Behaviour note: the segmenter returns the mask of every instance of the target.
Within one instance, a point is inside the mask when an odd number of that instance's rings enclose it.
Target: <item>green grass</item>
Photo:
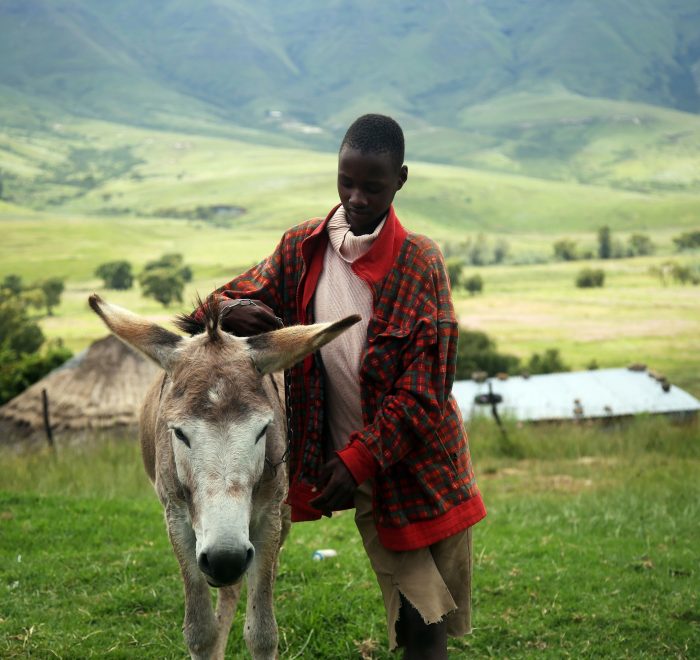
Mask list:
[[[474,529],[474,635],[450,642],[452,657],[566,657],[693,658],[700,653],[699,551],[700,435],[697,425],[679,426],[660,418],[644,418],[617,427],[585,425],[531,427],[509,424],[506,443],[489,420],[477,421],[470,431],[472,449],[489,516]],[[182,591],[176,563],[169,548],[160,508],[142,472],[136,444],[121,440],[105,440],[81,447],[64,447],[60,438],[58,455],[0,453],[4,481],[0,498],[0,590],[0,654],[4,657],[144,657],[186,657],[180,627],[183,612]],[[367,657],[389,658],[380,596],[349,512],[329,520],[295,525],[282,555],[276,598],[281,658],[360,658],[359,648],[373,649]],[[230,636],[228,657],[245,658],[239,617]],[[314,563],[310,554],[318,547],[336,547],[338,558]]]

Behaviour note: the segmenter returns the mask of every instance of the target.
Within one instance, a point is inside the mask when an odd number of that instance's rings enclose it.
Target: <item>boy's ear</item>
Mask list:
[[[250,337],[246,339],[253,360],[258,371],[265,374],[287,369],[299,362],[305,357],[331,341],[353,325],[361,320],[360,316],[354,315],[333,323],[323,323],[305,326],[299,325],[281,329]]]
[[[400,190],[406,182],[408,177],[408,169],[405,164],[401,166],[399,173],[399,183],[396,190]]]

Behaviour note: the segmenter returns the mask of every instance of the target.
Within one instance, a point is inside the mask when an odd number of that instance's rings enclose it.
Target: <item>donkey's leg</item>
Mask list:
[[[196,556],[196,538],[185,510],[175,506],[169,506],[165,509],[169,536],[174,552],[179,563],[184,584],[185,598],[185,615],[183,629],[185,640],[193,660],[215,660],[219,634],[219,627],[214,614],[209,586],[197,565]]]
[[[273,660],[277,657],[278,637],[278,630],[274,612],[273,593],[281,535],[281,522],[278,515],[269,517],[263,528],[257,530],[255,541],[256,554],[248,574],[248,590],[244,636],[248,648],[254,660]]]
[[[214,657],[224,659],[227,642],[230,629],[240,597],[242,582],[226,587],[220,588],[218,591],[216,611],[216,618],[219,629],[217,642]]]

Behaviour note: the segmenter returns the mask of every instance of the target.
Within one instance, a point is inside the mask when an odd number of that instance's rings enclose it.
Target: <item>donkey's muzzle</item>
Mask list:
[[[254,547],[249,542],[246,546],[235,549],[221,549],[213,548],[204,550],[199,554],[198,561],[199,568],[207,577],[209,584],[214,587],[224,587],[235,583],[240,580],[250,565],[255,555]]]

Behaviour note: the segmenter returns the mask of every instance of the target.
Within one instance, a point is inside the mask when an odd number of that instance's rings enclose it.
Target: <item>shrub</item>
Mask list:
[[[3,299],[0,303],[0,405],[18,394],[70,357],[72,353],[59,344],[50,344],[40,352],[44,339],[43,333],[37,323],[29,318],[25,301],[20,296]]]
[[[527,371],[531,374],[546,374],[570,371],[570,367],[563,362],[558,349],[549,348],[541,355],[535,352],[530,358],[526,367]]]
[[[72,356],[72,352],[60,344],[53,344],[46,347],[43,351],[24,354],[17,359],[6,353],[0,352],[0,404],[5,403],[19,394],[31,385],[62,364]]]
[[[52,309],[60,304],[61,296],[64,290],[64,282],[60,277],[52,277],[38,283],[38,287],[42,290],[45,296],[45,303],[48,315],[51,316],[53,312]]]
[[[140,275],[139,279],[144,296],[151,297],[167,307],[174,301],[182,302],[185,282],[176,271],[166,268],[159,268],[145,271]]]
[[[103,280],[105,288],[116,290],[129,290],[133,285],[132,265],[127,261],[123,260],[102,263],[95,271],[95,275]]]
[[[458,345],[456,375],[456,379],[469,379],[474,371],[483,371],[492,376],[501,372],[514,373],[518,368],[520,362],[518,357],[512,355],[499,353],[495,341],[482,331],[468,330],[460,327]]]
[[[38,324],[29,318],[25,304],[17,297],[4,300],[0,302],[0,349],[4,355],[8,354],[15,359],[23,354],[36,352],[44,341],[44,336]]]
[[[580,288],[587,288],[602,287],[604,286],[605,274],[602,269],[598,269],[584,268],[578,274],[576,280],[576,286]]]
[[[192,269],[183,263],[183,255],[176,253],[163,254],[158,260],[147,263],[139,277],[139,281],[143,291],[143,295],[154,298],[166,306],[175,300],[181,302],[185,283],[191,281],[193,276]]]
[[[469,241],[467,249],[467,257],[468,261],[471,265],[480,266],[485,265],[488,261],[488,245],[484,234],[479,233],[476,237],[474,241]]]
[[[12,295],[18,295],[22,292],[23,288],[23,283],[21,277],[15,274],[8,274],[3,280],[2,284],[0,284],[0,288],[9,290]]]
[[[469,293],[473,295],[482,291],[483,289],[483,281],[479,273],[468,277],[464,281],[464,286]]]
[[[697,231],[686,232],[673,238],[673,242],[675,243],[677,251],[680,251],[688,249],[694,249],[700,247],[700,231],[696,230]]]
[[[457,257],[451,257],[446,260],[446,267],[451,288],[455,290],[462,285],[462,279],[464,264],[461,258]]]
[[[668,260],[659,265],[650,267],[649,272],[652,276],[658,276],[663,286],[668,285],[668,277],[677,283],[682,285],[689,284],[695,285],[700,284],[700,264],[691,265],[681,264],[672,260]]]
[[[578,259],[577,252],[576,242],[570,239],[563,239],[556,241],[553,245],[553,249],[555,258],[564,261],[572,261]]]
[[[494,244],[493,253],[493,262],[497,264],[503,263],[506,259],[509,253],[509,245],[507,241],[503,238],[499,238]]]
[[[655,246],[648,235],[635,233],[630,236],[628,240],[628,254],[631,256],[647,256],[653,254],[655,250]]]

